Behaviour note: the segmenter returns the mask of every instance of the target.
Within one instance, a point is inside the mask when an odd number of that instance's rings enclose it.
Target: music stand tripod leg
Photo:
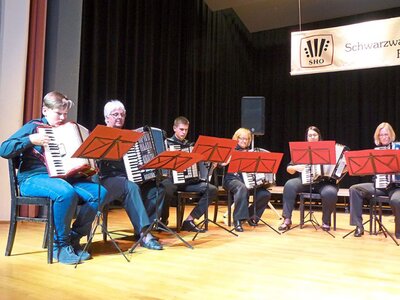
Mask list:
[[[177,233],[169,228],[163,223],[159,220],[160,218],[160,213],[159,208],[160,210],[159,195],[160,183],[161,177],[160,170],[157,170],[156,183],[156,217],[153,221],[143,233],[140,237],[138,241],[132,245],[132,246],[128,251],[131,255],[133,252],[140,243],[147,235],[149,233],[154,229],[159,229],[165,232],[167,232],[172,234],[177,238],[183,242],[188,248],[193,249],[195,249],[187,242]]]
[[[257,185],[254,186],[253,201],[253,216],[249,218],[249,220],[253,219],[257,225],[257,222],[261,221],[263,224],[267,226],[278,234],[281,235],[281,233],[275,229],[266,222],[260,217],[259,218],[256,211],[257,197]],[[254,178],[254,182],[256,182],[255,174],[254,176],[253,174]]]
[[[393,236],[387,229],[379,219],[380,218],[376,218],[375,220],[378,224],[381,231],[384,233],[385,237],[387,237],[387,235],[391,237],[391,238],[398,247],[399,245],[399,244],[395,238]]]
[[[204,214],[204,220],[199,223],[198,226],[198,227],[202,229],[204,225],[205,227],[205,229],[208,230],[208,223],[210,222],[231,234],[237,237],[239,236],[237,234],[208,218],[208,214],[209,196],[209,176],[212,164],[210,163],[207,174],[206,181],[206,189],[205,193],[206,193],[207,204],[207,208]],[[200,232],[196,232],[192,240],[194,241]]]
[[[100,220],[102,217],[102,213],[100,210],[100,200],[101,190],[100,177],[98,180],[98,200],[97,198],[98,204],[97,211],[95,219],[96,226],[91,230],[88,241],[84,247],[80,255],[79,256],[78,262],[75,264],[75,268],[77,268],[77,266],[81,261],[82,256],[85,251],[90,247],[98,226],[102,227],[102,232],[104,233],[105,232],[115,247],[123,256],[127,261],[127,262],[131,262],[130,261],[126,256],[121,249],[117,244],[108,231],[100,222]]]

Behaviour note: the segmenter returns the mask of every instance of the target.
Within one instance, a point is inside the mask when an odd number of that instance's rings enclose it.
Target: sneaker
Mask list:
[[[73,239],[71,241],[71,246],[73,247],[75,254],[79,257],[81,261],[85,261],[91,259],[92,257],[90,253],[86,251],[84,251],[83,247],[80,245],[79,240]]]
[[[79,258],[75,253],[73,247],[69,245],[70,246],[57,247],[59,246],[54,245],[53,254],[53,258],[57,260],[58,260],[59,263],[68,264],[75,264],[79,262]]]

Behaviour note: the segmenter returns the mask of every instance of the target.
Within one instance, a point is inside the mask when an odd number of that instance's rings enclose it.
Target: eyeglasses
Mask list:
[[[308,137],[312,138],[313,137],[318,137],[318,134],[308,134]]]
[[[118,118],[120,116],[121,118],[125,118],[126,114],[125,113],[121,113],[115,112],[116,113],[112,113],[108,115],[114,118]]]
[[[246,141],[250,140],[248,138],[244,137],[238,137],[238,140]]]

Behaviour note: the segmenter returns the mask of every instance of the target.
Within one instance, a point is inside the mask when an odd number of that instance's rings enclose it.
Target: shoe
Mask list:
[[[285,219],[284,221],[278,228],[279,231],[285,231],[289,230],[292,224],[291,219]]]
[[[251,218],[247,221],[249,225],[249,226],[256,227],[254,226],[258,226],[258,222]]]
[[[241,226],[241,221],[239,220],[235,221],[234,222],[234,230],[238,232],[242,232],[244,231],[242,225]]]
[[[326,232],[330,231],[330,225],[325,224],[323,223],[321,227],[323,231],[328,231]]]
[[[182,225],[181,229],[182,231],[197,232],[202,233],[206,232],[205,229],[197,227],[197,225],[192,221],[194,220],[185,220]]]
[[[143,239],[140,243],[141,246],[147,248],[147,249],[156,250],[163,250],[163,246],[156,240],[152,238],[152,239],[148,240],[150,241],[144,242]]]
[[[357,226],[355,231],[354,234],[355,237],[361,237],[364,233],[364,228],[362,227]]]
[[[68,264],[75,264],[80,262],[79,258],[76,254],[72,246],[66,246],[60,247],[56,245],[54,245],[53,252],[53,258],[57,260],[58,260],[59,263]]]
[[[87,251],[84,251],[82,246],[80,244],[80,236],[71,235],[71,246],[73,247],[75,254],[79,257],[81,261],[84,261],[92,259],[92,258],[91,254]]]

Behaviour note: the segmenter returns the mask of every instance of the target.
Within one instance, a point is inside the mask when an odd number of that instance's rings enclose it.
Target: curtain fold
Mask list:
[[[45,39],[46,25],[47,0],[31,0],[30,3],[29,30],[26,73],[25,90],[24,109],[23,121],[25,123],[34,118],[37,118],[41,116],[41,106],[43,94],[44,62]],[[33,205],[22,205],[19,214],[22,216],[36,217],[39,213],[39,206]]]
[[[30,0],[30,6],[29,34],[28,45],[28,50],[25,93],[24,114],[24,123],[34,118],[37,118],[41,116],[41,106],[43,94],[44,62],[46,23],[47,0]]]

